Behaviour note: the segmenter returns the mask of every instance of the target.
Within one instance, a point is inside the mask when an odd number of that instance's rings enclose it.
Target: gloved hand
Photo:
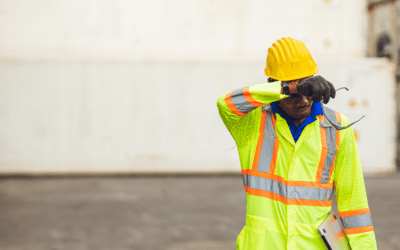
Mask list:
[[[297,85],[297,93],[305,96],[312,97],[312,101],[316,102],[320,102],[323,98],[324,105],[328,103],[331,97],[335,99],[336,91],[333,85],[328,81],[321,76],[312,76],[307,78],[306,78],[299,81]]]

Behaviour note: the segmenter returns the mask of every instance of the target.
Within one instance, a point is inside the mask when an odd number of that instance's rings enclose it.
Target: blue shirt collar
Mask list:
[[[317,103],[313,102],[312,107],[311,114],[310,112],[309,118],[310,116],[315,119],[318,114],[319,115],[323,115],[322,107],[320,102]],[[279,111],[278,106],[277,107],[278,102],[271,102],[270,105],[272,109],[275,113],[277,113],[283,118],[287,121],[293,124],[294,126],[294,123],[292,122]]]
[[[271,102],[270,105],[273,111],[278,114],[287,121],[288,124],[293,137],[295,142],[298,140],[305,126],[315,121],[317,116],[319,115],[323,115],[322,107],[320,102],[317,103],[313,102],[312,107],[311,113],[310,114],[302,123],[298,128],[292,121],[291,121],[280,112],[277,105],[277,102]]]

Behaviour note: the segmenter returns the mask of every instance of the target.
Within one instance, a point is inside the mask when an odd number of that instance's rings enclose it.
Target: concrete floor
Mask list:
[[[0,227],[0,249],[6,250],[67,249],[80,250],[93,249],[178,250],[207,250],[216,249],[220,250],[235,249],[235,240],[245,222],[246,197],[243,189],[241,176],[193,176],[189,177],[114,177],[64,178],[0,179],[0,212],[2,216]],[[400,249],[400,173],[389,177],[366,178],[366,186],[379,249],[390,250]]]

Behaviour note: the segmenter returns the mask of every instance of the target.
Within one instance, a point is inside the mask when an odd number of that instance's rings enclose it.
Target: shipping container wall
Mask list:
[[[395,67],[394,73],[397,83],[395,92],[397,93],[396,102],[397,109],[396,114],[396,123],[400,124],[400,85],[398,84],[400,81],[400,62],[399,58],[400,52],[400,7],[400,1],[377,1],[369,0],[368,3],[369,15],[368,13],[369,22],[368,20],[369,51],[368,55],[375,57],[386,57],[392,62]],[[400,158],[400,140],[397,138],[397,158]],[[400,135],[400,128],[397,126],[397,135]],[[400,161],[397,161],[397,166],[400,167]]]
[[[260,57],[265,57],[268,48],[278,39],[289,36],[299,39],[307,45],[315,58],[356,58],[365,56],[367,51],[367,9],[365,0],[340,1],[336,0],[288,0],[284,1],[266,0],[190,0],[150,0],[146,1],[132,0],[94,0],[46,1],[14,0],[0,2],[0,59],[13,60],[88,60],[115,61],[126,60],[138,62],[148,61],[157,62],[187,62],[200,61],[229,62],[234,61],[259,62]]]
[[[0,62],[1,85],[0,98],[0,110],[2,117],[0,124],[0,168],[2,173],[107,173],[140,172],[239,172],[240,168],[237,149],[233,140],[219,117],[216,102],[219,96],[234,89],[268,81],[263,72],[264,62],[256,63],[132,63],[70,62]],[[337,87],[348,87],[350,91],[341,90],[328,105],[349,117],[352,122],[365,114],[365,119],[354,125],[358,140],[359,151],[364,172],[369,173],[395,171],[395,126],[394,81],[392,75],[392,66],[384,59],[362,59],[353,61],[342,61],[318,62],[319,72]]]
[[[320,72],[337,85],[347,84],[356,86],[347,93],[339,93],[339,98],[331,104],[353,119],[365,113],[366,118],[354,127],[358,132],[360,151],[365,172],[392,171],[395,159],[391,152],[394,140],[392,102],[393,73],[387,61],[366,60],[368,11],[365,0],[344,1],[330,0],[279,1],[243,0],[234,1],[224,0],[151,0],[147,1],[129,0],[103,0],[39,1],[17,0],[0,2],[0,143],[0,171],[4,173],[77,173],[150,172],[214,172],[239,170],[237,150],[233,141],[220,119],[216,107],[216,100],[220,95],[233,89],[267,81],[263,71],[268,48],[279,38],[290,36],[304,41],[319,66]],[[385,136],[379,137],[365,128],[377,128],[378,120],[382,121],[379,126],[385,126]],[[380,151],[371,150],[371,145],[381,140]],[[370,92],[377,82],[381,83],[379,90]],[[374,109],[383,103],[384,112]],[[346,105],[354,98],[354,105]],[[360,91],[366,96],[354,95]],[[380,93],[377,99],[371,94]]]

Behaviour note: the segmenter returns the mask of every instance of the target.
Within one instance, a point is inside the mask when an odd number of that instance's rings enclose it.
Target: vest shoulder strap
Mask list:
[[[341,126],[340,122],[338,122],[336,121],[341,119],[337,119],[336,112],[333,110],[325,106],[324,105],[324,109],[325,111],[324,116],[326,116],[333,124],[337,126]],[[324,122],[320,122],[320,127],[332,127],[327,120],[328,119],[324,119]],[[339,113],[338,115],[340,115]]]
[[[272,119],[270,117],[272,115],[274,115],[275,120],[276,119],[276,115],[274,111],[273,113],[272,107],[268,104],[262,107],[262,111],[266,111],[267,114],[269,114],[269,116],[268,115],[266,116],[270,118],[268,119]]]

